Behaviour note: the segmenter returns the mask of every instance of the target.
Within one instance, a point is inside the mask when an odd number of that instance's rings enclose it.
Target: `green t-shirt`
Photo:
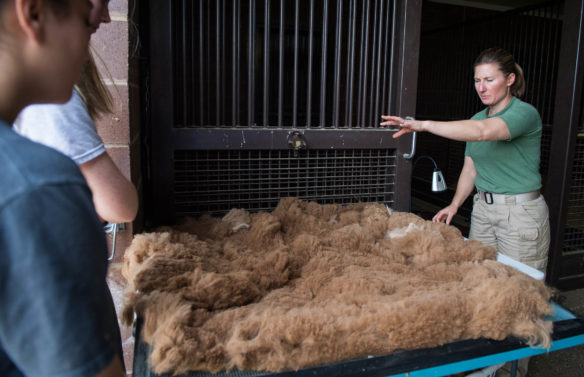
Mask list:
[[[509,140],[500,141],[466,142],[465,156],[471,157],[477,170],[475,184],[478,190],[502,194],[518,194],[533,191],[541,188],[541,177],[539,171],[542,125],[541,119],[536,109],[531,105],[513,97],[510,103],[500,112],[491,116],[487,116],[487,108],[473,116],[472,120],[482,120],[492,117],[501,118],[506,124],[511,135]]]

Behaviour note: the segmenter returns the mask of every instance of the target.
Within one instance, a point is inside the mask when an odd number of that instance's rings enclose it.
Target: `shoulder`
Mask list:
[[[0,158],[3,162],[0,166],[0,174],[3,178],[0,182],[0,206],[4,205],[10,198],[44,185],[55,185],[70,184],[86,186],[85,181],[75,163],[64,155],[50,148],[34,142],[16,133],[3,122],[0,126]]]
[[[527,135],[540,136],[542,127],[542,123],[541,118],[536,108],[530,104],[522,101],[518,98],[514,97],[508,107],[499,114],[497,114],[507,125],[512,139],[521,135]]]
[[[510,107],[514,110],[518,110],[527,112],[531,112],[538,113],[537,109],[532,105],[528,103],[523,101],[517,97],[513,97],[513,99]]]
[[[69,101],[63,104],[38,104],[30,105],[23,109],[16,120],[14,125],[16,130],[20,133],[25,133],[20,130],[26,131],[30,127],[34,126],[39,123],[45,124],[49,123],[57,125],[66,125],[68,121],[81,119],[82,120],[86,118],[91,119],[88,114],[86,105],[77,90],[73,90],[72,95]],[[41,130],[34,130],[38,132]]]
[[[66,105],[68,105],[72,108],[78,109],[81,110],[87,114],[88,110],[87,106],[80,93],[77,89],[74,89],[72,95],[71,99],[67,103]]]
[[[29,106],[23,110],[15,122],[14,129],[25,137],[53,148],[70,157],[78,164],[83,163],[106,151],[103,142],[97,132],[96,126],[93,120],[89,115],[84,101],[79,93],[74,89],[71,99],[67,103],[59,105],[49,104]]]
[[[487,112],[488,108],[484,108],[484,109],[480,111],[471,117],[471,120],[482,120],[487,119]]]
[[[509,121],[512,121],[516,123],[524,123],[526,127],[530,128],[534,131],[540,132],[542,125],[542,121],[539,113],[537,109],[532,105],[519,99],[514,97],[513,103],[509,110]]]

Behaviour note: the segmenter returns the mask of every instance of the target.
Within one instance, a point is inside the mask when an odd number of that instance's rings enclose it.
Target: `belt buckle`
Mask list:
[[[490,192],[484,192],[485,202],[490,205],[494,203],[493,194]]]

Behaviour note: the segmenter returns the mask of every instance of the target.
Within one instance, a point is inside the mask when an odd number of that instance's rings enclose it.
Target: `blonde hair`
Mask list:
[[[79,79],[76,85],[76,88],[83,99],[87,107],[89,115],[95,120],[99,118],[104,114],[112,113],[113,105],[113,99],[107,87],[104,83],[95,62],[94,56],[95,52],[90,51],[89,58],[83,68]]]
[[[515,61],[513,56],[506,50],[498,48],[490,48],[481,52],[474,63],[473,68],[475,68],[479,65],[493,63],[497,64],[501,72],[507,77],[510,73],[515,73],[515,81],[511,86],[510,90],[512,95],[521,99],[525,91],[525,80],[523,70]]]

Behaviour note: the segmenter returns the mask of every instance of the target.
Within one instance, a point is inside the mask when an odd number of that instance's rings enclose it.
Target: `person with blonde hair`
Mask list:
[[[79,169],[71,160],[55,150],[34,142],[16,133],[11,127],[22,108],[34,103],[64,103],[70,99],[73,87],[88,57],[88,46],[92,28],[92,3],[87,0],[0,0],[0,145],[0,284],[0,376],[76,376],[121,377],[125,375],[121,339],[113,301],[106,282],[107,266],[107,247],[102,227],[92,202],[91,193]],[[42,128],[44,123],[40,120],[36,127]]]
[[[395,116],[382,116],[382,126],[398,126],[402,129],[392,136],[397,137],[410,132],[427,132],[450,139],[466,142],[464,163],[451,204],[441,210],[433,217],[433,221],[449,224],[461,205],[476,188],[469,237],[492,246],[499,252],[545,273],[547,264],[550,239],[549,211],[544,198],[541,194],[541,176],[539,171],[542,125],[538,111],[531,105],[520,100],[525,90],[525,81],[523,71],[508,51],[498,48],[490,48],[481,52],[474,63],[474,80],[476,92],[486,107],[468,120],[441,122],[430,120],[410,120]],[[527,374],[528,358],[519,361],[518,377]],[[501,369],[496,376],[504,373]]]
[[[63,105],[55,104],[31,105],[24,109],[14,123],[14,129],[21,134],[35,141],[56,149],[74,160],[81,170],[93,194],[93,200],[97,213],[103,221],[114,223],[122,223],[134,221],[138,208],[138,199],[135,187],[116,166],[107,152],[103,142],[97,132],[95,120],[112,112],[112,98],[99,73],[92,55],[90,54],[75,88],[70,101]],[[100,23],[110,23],[108,5],[109,0],[94,0],[94,19],[90,20],[93,32],[97,31]],[[44,127],[36,127],[39,122],[43,123]]]

